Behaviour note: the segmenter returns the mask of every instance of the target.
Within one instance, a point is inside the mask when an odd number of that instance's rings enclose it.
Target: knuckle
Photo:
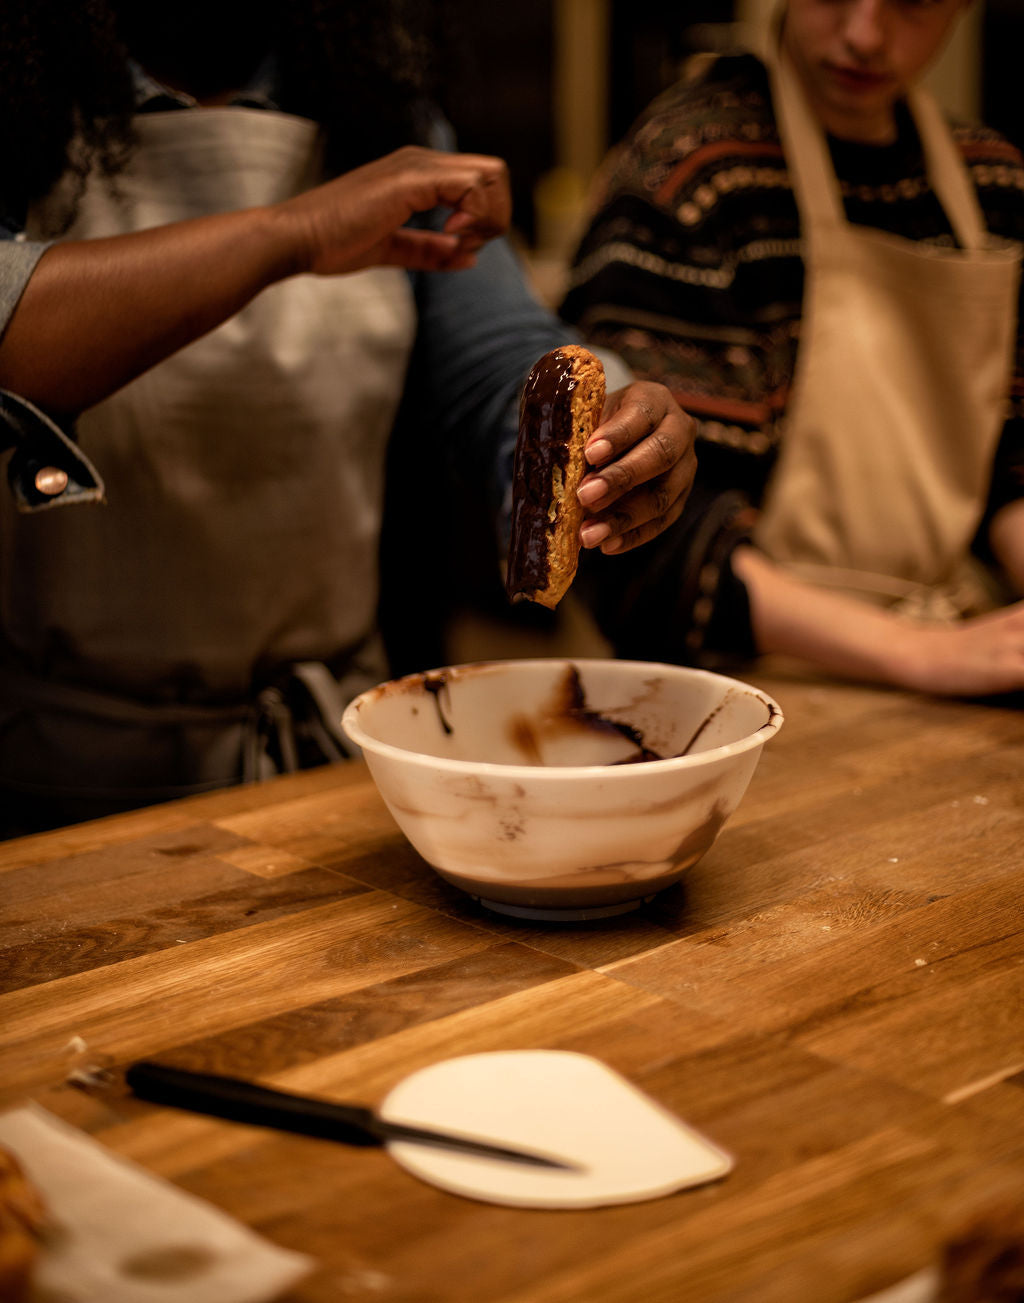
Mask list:
[[[604,480],[611,494],[621,494],[629,490],[634,482],[634,477],[629,467],[621,461],[615,461],[601,468],[601,476]]]
[[[655,520],[667,517],[676,499],[667,483],[660,482],[652,486],[652,494]]]
[[[627,551],[633,549],[647,541],[650,536],[645,528],[639,527],[620,536],[620,551]]]
[[[646,429],[650,431],[649,438],[656,438],[659,433],[658,424],[660,417],[657,407],[651,400],[650,395],[644,391],[635,396],[635,408],[642,418]]]
[[[631,532],[635,525],[634,519],[628,510],[619,509],[605,514],[602,520],[610,526],[613,535],[624,536]]]
[[[662,468],[667,469],[680,459],[675,441],[663,427],[658,427],[649,437],[653,452]]]
[[[671,514],[667,513],[646,521],[630,530],[622,536],[622,547],[631,549],[655,538],[667,528],[672,522]]]

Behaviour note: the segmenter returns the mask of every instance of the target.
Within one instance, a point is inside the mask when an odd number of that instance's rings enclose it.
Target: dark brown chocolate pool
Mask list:
[[[656,760],[664,758],[646,746],[641,731],[627,722],[615,720],[588,707],[578,669],[573,665],[568,665],[560,693],[562,700],[559,713],[571,724],[583,727],[592,732],[623,736],[637,748],[636,753],[613,763],[619,765]]]
[[[636,749],[634,753],[608,764],[619,765],[649,762],[686,755],[721,708],[717,706],[698,726],[685,747],[666,758],[647,746],[641,731],[630,723],[612,718],[590,708],[587,704],[579,671],[575,665],[568,664],[562,681],[556,686],[551,703],[541,719],[535,721],[525,715],[512,717],[509,722],[510,741],[523,755],[523,763],[539,765],[541,752],[540,742],[535,730],[540,725],[548,732],[560,722],[566,730],[584,729],[589,732],[621,736],[633,744]],[[439,725],[445,734],[452,734],[453,728],[446,714],[444,700],[448,684],[446,671],[432,671],[421,676],[422,687],[434,700]]]

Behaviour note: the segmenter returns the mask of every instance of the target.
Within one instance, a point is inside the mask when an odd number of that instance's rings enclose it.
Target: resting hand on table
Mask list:
[[[898,683],[912,689],[937,695],[976,696],[995,695],[1024,689],[1024,601],[1012,606],[950,625],[910,625],[896,630],[891,651]]]
[[[891,651],[903,684],[917,690],[942,695],[974,696],[993,695],[1024,689],[1024,602],[1019,602],[954,625],[910,626],[899,630]],[[989,541],[1007,582],[1015,586],[1018,593],[1024,593],[1024,500],[1017,500],[1001,508],[989,526]]]
[[[643,380],[607,395],[602,421],[586,445],[585,454],[592,469],[584,479],[577,495],[589,514],[581,530],[582,546],[613,554],[627,551],[655,537],[680,516],[693,481],[696,465],[694,442],[695,421],[681,409],[666,387]]]
[[[939,696],[988,696],[1024,689],[1024,601],[987,614],[953,623],[929,623],[913,620],[848,596],[811,585],[793,577],[752,546],[740,546],[733,555],[733,570],[745,585],[749,594],[755,642],[761,652],[798,657],[833,673]]]

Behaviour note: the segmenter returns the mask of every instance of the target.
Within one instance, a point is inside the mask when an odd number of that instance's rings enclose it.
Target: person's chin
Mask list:
[[[822,69],[822,76],[832,95],[852,104],[861,103],[877,103],[897,99],[900,88],[890,74],[870,72],[839,64],[825,64]]]

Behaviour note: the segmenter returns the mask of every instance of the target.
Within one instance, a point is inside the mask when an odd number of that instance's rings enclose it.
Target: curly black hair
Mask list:
[[[239,85],[269,53],[276,58],[281,109],[317,121],[325,130],[327,168],[335,174],[423,137],[423,104],[442,99],[449,14],[443,0],[52,0],[4,0],[0,7],[0,215],[17,218],[68,170],[81,184],[92,170],[115,177],[133,151],[133,87],[128,65],[129,53],[156,76],[168,76],[200,97]]]
[[[111,176],[123,167],[133,144],[131,127],[132,93],[131,83],[113,14],[105,0],[5,0],[0,7],[0,140],[4,141],[0,171],[0,207],[6,216],[20,216],[29,202],[46,194],[66,168],[82,177],[92,166]],[[77,132],[81,144],[72,160],[70,146]]]

